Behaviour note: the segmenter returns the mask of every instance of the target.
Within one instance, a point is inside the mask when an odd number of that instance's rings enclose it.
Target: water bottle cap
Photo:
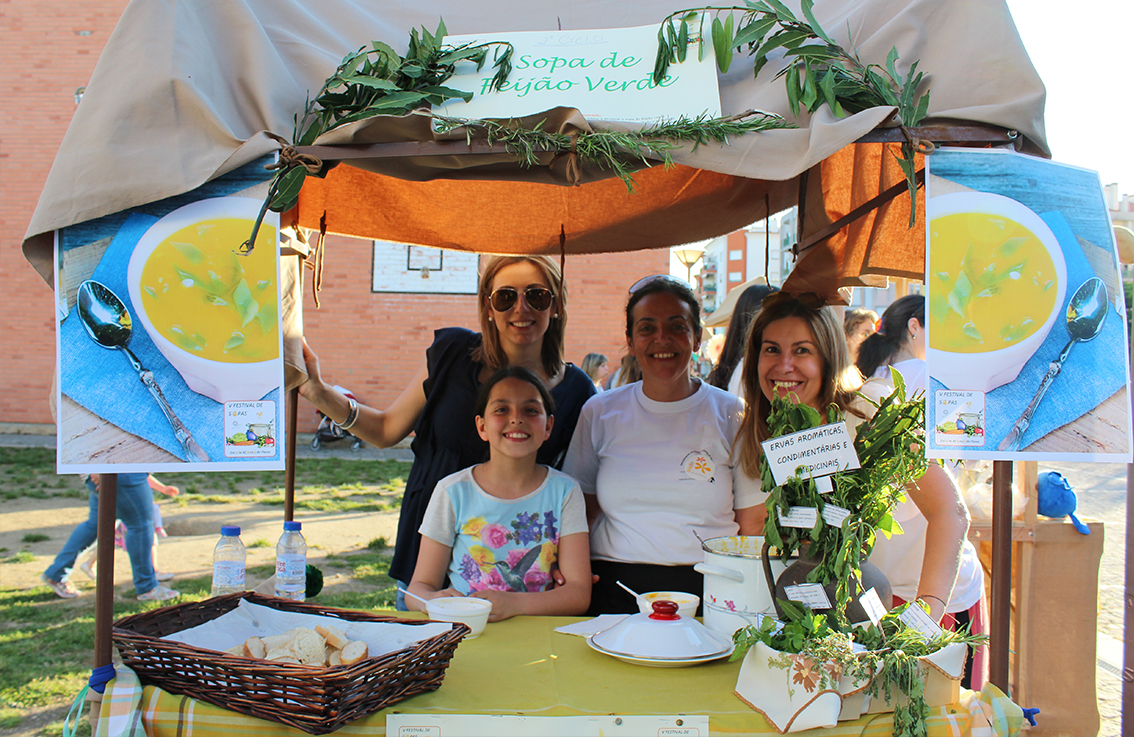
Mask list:
[[[221,532],[222,536],[239,536],[242,529],[238,526],[234,526],[226,525],[221,527]]]
[[[301,522],[295,521],[284,521],[284,531],[301,531]]]

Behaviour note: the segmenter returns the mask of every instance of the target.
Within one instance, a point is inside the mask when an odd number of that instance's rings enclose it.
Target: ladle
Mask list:
[[[108,349],[119,349],[124,352],[143,383],[157,402],[173,429],[176,437],[181,444],[189,461],[206,462],[210,459],[205,452],[193,438],[189,430],[177,417],[153,377],[152,372],[145,368],[127,346],[132,334],[132,319],[124,303],[110,288],[95,280],[88,280],[79,285],[77,296],[77,307],[80,319],[87,332],[96,344]]]
[[[1077,343],[1091,340],[1098,335],[1109,309],[1108,290],[1100,278],[1093,277],[1082,284],[1071,298],[1066,315],[1068,331],[1071,338],[1059,355],[1050,365],[1034,397],[1016,422],[1012,429],[999,446],[998,450],[1011,452],[1018,451],[1021,440],[1030,424],[1034,412],[1061,369],[1073,346]]]

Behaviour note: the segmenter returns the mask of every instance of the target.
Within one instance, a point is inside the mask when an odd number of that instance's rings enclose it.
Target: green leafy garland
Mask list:
[[[541,122],[533,130],[490,120],[471,120],[434,115],[437,131],[443,134],[462,127],[469,142],[477,130],[484,132],[489,143],[503,142],[506,151],[516,156],[522,167],[537,165],[540,152],[573,153],[594,167],[613,171],[626,185],[629,192],[634,193],[633,170],[627,161],[636,159],[648,167],[650,156],[661,159],[665,168],[672,166],[671,152],[690,142],[695,146],[710,142],[727,143],[730,137],[750,132],[798,127],[774,115],[749,111],[729,118],[712,118],[703,115],[696,118],[681,117],[631,132],[604,130],[571,134],[543,131]]]
[[[306,101],[303,116],[294,118],[294,146],[312,145],[320,135],[342,125],[384,115],[404,115],[419,108],[438,105],[455,98],[470,100],[474,94],[444,86],[460,61],[472,61],[480,70],[494,48],[493,65],[496,71],[488,88],[499,91],[512,70],[513,45],[504,41],[453,46],[443,43],[447,30],[442,19],[436,31],[411,29],[408,53],[404,58],[388,45],[377,40],[346,56],[315,97]],[[795,128],[799,125],[774,115],[750,111],[727,118],[683,117],[634,132],[593,131],[570,136],[488,120],[469,120],[437,116],[438,130],[444,133],[463,126],[470,140],[474,130],[484,131],[490,143],[499,141],[527,167],[538,164],[537,152],[573,153],[598,168],[615,172],[633,193],[632,160],[648,164],[647,156],[659,157],[667,167],[672,164],[669,152],[688,142],[697,145],[711,141],[726,143],[731,136],[772,129]],[[266,211],[285,212],[295,206],[307,176],[324,176],[329,168],[316,158],[296,153],[293,146],[280,137],[283,148],[267,197],[249,239],[241,246],[240,253],[249,253]]]
[[[729,71],[734,51],[746,51],[753,59],[754,76],[758,76],[773,51],[783,49],[784,56],[793,61],[775,76],[785,77],[786,89],[792,113],[797,116],[801,107],[813,113],[825,103],[836,117],[880,106],[895,106],[906,137],[897,160],[906,178],[911,201],[910,228],[915,224],[916,208],[915,154],[920,148],[907,131],[923,122],[928,110],[930,93],[916,94],[924,78],[915,60],[904,77],[897,71],[898,50],[893,46],[884,65],[864,64],[855,52],[844,50],[820,27],[813,14],[814,0],[802,0],[801,8],[806,20],[799,20],[780,0],[746,0],[744,6],[710,6],[677,11],[663,20],[658,33],[659,47],[652,79],[658,83],[665,77],[670,64],[685,61],[689,44],[696,43],[700,60],[705,54],[705,21],[712,14],[709,32],[716,61],[722,73]]]
[[[862,397],[877,409],[873,417],[858,425],[854,446],[862,467],[835,473],[832,477],[834,491],[820,495],[813,480],[796,476],[777,487],[768,463],[762,464],[762,488],[768,493],[765,538],[785,560],[806,544],[810,555],[820,562],[807,578],[812,582],[837,581],[835,608],[836,616],[842,616],[848,602],[858,592],[850,590],[860,576],[860,559],[871,554],[878,529],[888,536],[902,531],[892,515],[893,507],[905,498],[904,485],[922,476],[927,467],[923,444],[925,403],[920,392],[908,400],[902,375],[894,371],[894,391],[878,403]],[[824,422],[817,411],[790,398],[773,397],[768,420],[770,438],[820,426]],[[794,506],[814,507],[818,512],[815,525],[810,530],[780,526],[780,517]],[[822,510],[830,503],[851,512],[840,527],[829,525],[823,519]],[[835,406],[828,408],[827,423],[843,419]]]

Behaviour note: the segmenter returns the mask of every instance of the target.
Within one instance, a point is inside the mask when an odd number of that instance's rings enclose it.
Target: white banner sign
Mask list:
[[[826,476],[842,470],[859,468],[860,464],[845,422],[838,422],[770,439],[761,444],[777,485],[782,484],[801,470],[804,477],[815,477]]]
[[[439,115],[470,119],[523,117],[558,107],[577,108],[587,119],[647,123],[684,116],[721,116],[714,55],[710,49],[699,62],[695,36],[685,62],[670,65],[669,74],[656,85],[652,78],[658,42],[656,25],[631,28],[569,31],[517,32],[445,36],[446,45],[508,41],[514,46],[512,73],[500,91],[489,91],[495,74],[493,48],[479,72],[472,62],[458,62],[455,74],[444,84],[453,89],[474,92],[471,102],[453,99],[435,109]]]

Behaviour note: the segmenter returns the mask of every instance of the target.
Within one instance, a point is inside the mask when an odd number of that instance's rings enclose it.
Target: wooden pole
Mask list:
[[[1009,654],[1011,611],[1012,553],[1012,528],[1011,487],[1013,470],[1011,461],[994,461],[993,480],[992,557],[992,588],[990,608],[989,681],[1011,696],[1009,680]]]
[[[114,549],[116,514],[117,474],[101,474],[98,486],[97,551],[95,626],[95,668],[112,663],[112,642],[111,633],[113,621],[114,586]]]
[[[295,469],[297,450],[297,442],[298,387],[288,390],[288,426],[287,433],[288,437],[285,484],[285,521],[294,521]]]

